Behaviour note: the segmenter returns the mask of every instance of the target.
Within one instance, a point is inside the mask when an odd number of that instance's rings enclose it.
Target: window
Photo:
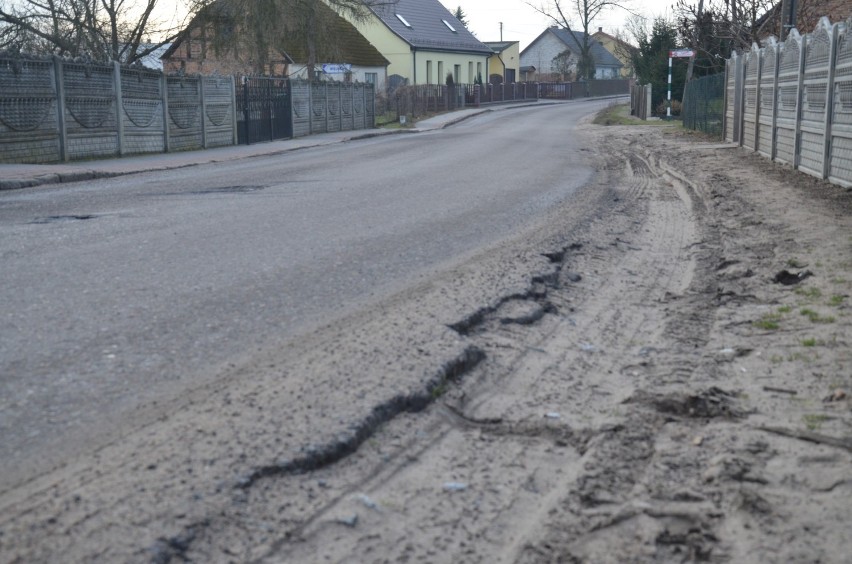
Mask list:
[[[365,82],[368,83],[373,84],[377,84],[378,74],[379,73],[374,73],[366,72],[364,76],[365,76]]]
[[[437,68],[438,79],[438,83],[443,83],[444,79],[445,79],[444,72],[443,62],[439,60]]]
[[[461,83],[461,65],[454,65],[454,76],[453,76],[455,84]]]
[[[433,70],[432,65],[432,61],[427,59],[426,64],[426,84],[432,84],[433,82],[433,77],[432,72]]]
[[[480,78],[482,75],[482,64],[481,62],[477,62],[477,78]]]
[[[473,83],[475,82],[475,78],[473,72],[473,62],[469,62],[468,65],[468,83],[472,84]]]
[[[457,33],[456,29],[446,20],[442,19],[442,21],[448,29],[454,33]]]
[[[403,16],[399,14],[395,14],[398,19],[408,28],[413,28]]]

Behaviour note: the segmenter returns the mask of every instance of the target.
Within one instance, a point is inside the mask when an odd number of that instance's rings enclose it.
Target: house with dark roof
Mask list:
[[[513,83],[517,81],[520,73],[520,55],[519,42],[515,41],[502,41],[498,42],[483,42],[492,49],[493,54],[489,59],[487,77],[482,77],[489,82],[494,82]]]
[[[220,0],[208,7],[215,12],[197,16],[161,57],[164,73],[183,72],[189,74],[260,75],[307,78],[308,46],[305,39],[283,32],[271,42],[270,48],[262,68],[258,60],[262,59],[249,43],[231,42],[225,48],[215,43],[216,30],[229,30],[227,1]],[[334,41],[319,41],[316,45],[316,77],[320,79],[382,83],[386,81],[388,61],[353,25],[322,2],[317,2],[324,26],[324,37],[332,37]]]
[[[352,21],[358,29],[389,61],[388,74],[392,82],[406,82],[410,84],[444,84],[448,75],[452,76],[455,83],[473,83],[478,76],[485,77],[488,71],[488,60],[493,53],[491,48],[479,41],[437,0],[397,0],[396,2],[370,7],[370,16],[364,21]]]
[[[639,49],[620,38],[604,32],[602,27],[598,27],[598,31],[591,35],[596,40],[608,51],[623,64],[620,73],[620,78],[630,78],[635,75],[631,55]]]
[[[565,80],[566,69],[576,77],[576,68],[580,53],[579,45],[583,43],[584,33],[555,27],[549,27],[528,46],[520,53],[521,67],[533,67],[537,69],[538,80]],[[595,79],[609,79],[618,78],[623,64],[599,42],[590,36],[591,55],[595,65]]]

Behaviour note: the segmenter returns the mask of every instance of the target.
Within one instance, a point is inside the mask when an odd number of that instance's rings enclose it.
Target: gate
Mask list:
[[[247,144],[278,139],[288,139],[293,137],[293,132],[290,85],[289,80],[283,78],[243,77],[236,93],[236,98],[238,121],[238,144]]]

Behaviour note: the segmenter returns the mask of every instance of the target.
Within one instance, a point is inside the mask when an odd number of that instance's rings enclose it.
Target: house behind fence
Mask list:
[[[770,38],[762,48],[754,44],[748,53],[734,55],[727,62],[724,137],[777,162],[786,163],[801,171],[846,187],[852,187],[852,18],[845,23],[833,24],[823,17],[812,33],[801,36],[794,28],[782,44]]]

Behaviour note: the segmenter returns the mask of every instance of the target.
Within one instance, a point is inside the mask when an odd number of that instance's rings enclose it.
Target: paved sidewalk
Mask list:
[[[151,171],[176,169],[210,163],[223,162],[255,157],[275,155],[305,148],[322,146],[383,135],[413,133],[441,129],[482,113],[532,106],[570,103],[565,101],[541,101],[523,102],[483,108],[474,108],[445,113],[417,122],[416,127],[409,129],[374,129],[320,134],[292,139],[260,143],[252,145],[240,145],[201,150],[172,153],[156,153],[129,157],[35,165],[23,164],[0,164],[0,190],[18,189],[42,185],[113,177]]]

